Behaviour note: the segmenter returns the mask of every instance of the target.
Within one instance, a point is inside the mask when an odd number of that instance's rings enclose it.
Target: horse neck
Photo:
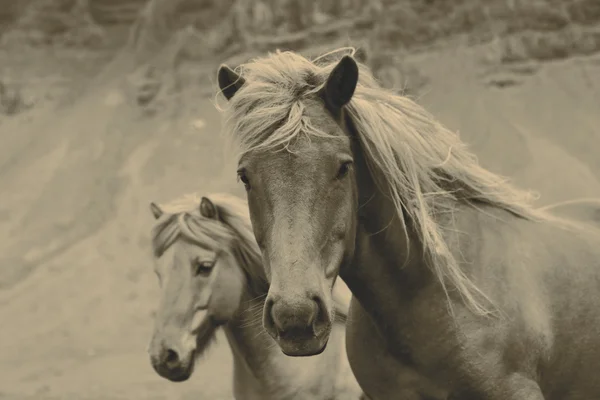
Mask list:
[[[263,276],[262,264],[248,255],[244,256],[242,251],[238,248],[234,253],[238,264],[245,278],[239,306],[235,316],[225,325],[225,331],[233,353],[234,361],[240,367],[249,368],[248,372],[260,371],[264,353],[263,349],[268,347],[269,343],[262,324],[262,312],[269,287]]]
[[[426,288],[437,284],[436,278],[427,266],[422,244],[411,223],[398,217],[395,206],[388,195],[382,191],[384,186],[375,183],[379,177],[372,175],[363,159],[359,155],[359,163],[356,168],[359,197],[359,207],[354,256],[352,262],[339,273],[354,295],[364,308],[377,320],[381,318],[382,325],[389,325],[389,321],[382,320],[384,315],[396,315],[403,304],[407,306]]]
[[[241,298],[240,307],[235,317],[223,327],[232,352],[234,365],[234,385],[241,386],[244,392],[254,391],[254,393],[263,393],[272,380],[276,379],[277,374],[273,372],[269,361],[273,353],[281,352],[273,344],[262,326],[262,311],[267,292],[261,293],[252,288],[258,285],[252,285],[248,283]]]

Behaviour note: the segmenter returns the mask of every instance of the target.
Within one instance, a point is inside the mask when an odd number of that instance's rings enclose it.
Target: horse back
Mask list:
[[[570,220],[593,225],[600,227],[600,198],[596,199],[579,199],[548,205],[541,209],[552,215]]]

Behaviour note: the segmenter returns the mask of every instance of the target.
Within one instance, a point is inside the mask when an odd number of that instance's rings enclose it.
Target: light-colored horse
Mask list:
[[[336,285],[336,309],[338,318],[327,351],[315,358],[292,359],[283,355],[272,338],[264,332],[261,322],[261,314],[268,288],[259,250],[253,237],[245,201],[230,195],[215,194],[207,197],[188,196],[162,207],[152,203],[151,208],[157,221],[153,231],[153,249],[157,261],[155,271],[159,278],[162,294],[156,317],[155,328],[149,351],[153,365],[158,374],[172,381],[183,381],[190,377],[197,357],[207,350],[219,326],[224,330],[233,354],[234,363],[233,388],[236,399],[260,400],[311,399],[331,400],[336,399],[360,399],[362,393],[350,369],[345,351],[344,326],[350,295],[344,297],[343,286]]]
[[[277,52],[242,65],[235,71],[223,65],[217,74],[222,93],[229,101],[225,111],[225,130],[239,145],[238,174],[246,189],[253,228],[271,283],[264,310],[264,326],[286,354],[293,356],[317,354],[325,348],[332,324],[331,284],[339,274],[353,293],[346,333],[349,362],[363,390],[373,399],[583,400],[600,398],[600,285],[600,237],[597,228],[554,216],[551,210],[532,207],[532,194],[518,190],[503,178],[481,167],[458,137],[412,100],[381,88],[368,69],[348,54],[333,61],[309,60],[293,52]]]

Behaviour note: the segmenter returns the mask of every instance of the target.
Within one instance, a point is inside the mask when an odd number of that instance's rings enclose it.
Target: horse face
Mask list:
[[[342,108],[351,98],[357,78],[356,64],[352,60],[333,72],[323,90],[301,100],[306,123],[329,135],[308,137],[300,133],[285,151],[252,150],[244,154],[239,162],[238,175],[246,188],[250,214],[255,236],[263,254],[264,263],[270,284],[263,315],[264,328],[277,342],[284,353],[291,356],[308,356],[318,354],[325,349],[331,329],[333,312],[331,291],[340,269],[353,255],[356,230],[358,194],[354,166],[352,139],[342,129]],[[229,88],[227,96],[230,100],[245,81],[235,78],[235,73],[222,67],[219,73],[221,89]]]
[[[329,140],[311,138],[311,142],[303,139],[297,142],[291,155],[283,152],[276,155],[250,154],[241,161],[244,178],[249,182],[248,201],[254,232],[263,254],[264,263],[270,284],[263,315],[263,322],[267,331],[278,343],[285,354],[293,356],[305,356],[318,354],[324,350],[330,333],[333,313],[331,291],[339,272],[341,265],[351,257],[354,247],[357,195],[352,168],[352,160],[347,139]]]
[[[199,333],[206,330],[206,326],[218,326],[229,321],[236,312],[240,304],[243,288],[243,277],[228,252],[217,252],[183,239],[178,239],[157,261],[155,271],[159,279],[161,290],[161,300],[157,311],[154,332],[149,351],[154,369],[162,376],[173,381],[182,381],[191,377],[196,354],[204,350],[199,348],[197,344],[209,345],[198,339]]]

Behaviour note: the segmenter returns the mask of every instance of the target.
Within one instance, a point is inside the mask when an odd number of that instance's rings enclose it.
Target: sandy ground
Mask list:
[[[152,219],[147,207],[150,200],[164,201],[189,191],[230,191],[242,195],[235,181],[234,165],[224,157],[219,132],[220,118],[210,100],[196,100],[174,117],[146,117],[123,101],[120,80],[116,78],[83,93],[78,101],[55,112],[39,111],[33,120],[3,119],[0,128],[0,399],[231,399],[231,357],[223,337],[200,364],[190,382],[175,384],[156,376],[149,364],[145,350],[152,327],[152,311],[156,305],[157,285],[152,271],[148,240]],[[430,82],[420,101],[471,144],[483,165],[514,180],[518,185],[541,192],[540,205],[573,198],[600,196],[600,83],[590,78],[600,75],[600,61],[591,57],[539,65],[522,65],[508,69],[486,66],[486,49],[454,50],[406,58]]]

